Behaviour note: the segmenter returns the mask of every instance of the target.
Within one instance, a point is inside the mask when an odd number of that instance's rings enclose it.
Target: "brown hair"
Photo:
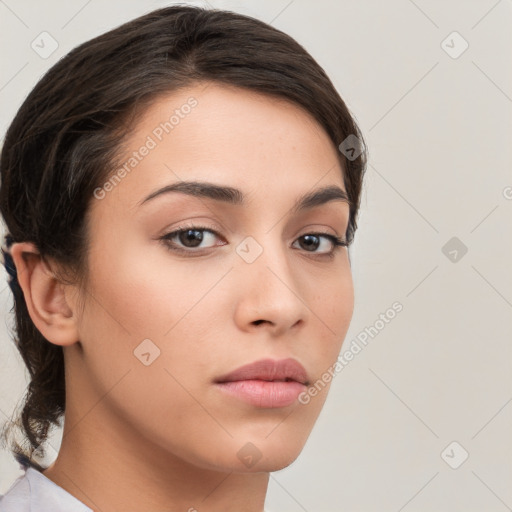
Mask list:
[[[302,46],[289,36],[257,19],[231,12],[179,5],[156,10],[122,25],[73,49],[47,72],[26,98],[7,131],[0,159],[0,210],[8,230],[5,240],[8,249],[13,242],[29,241],[34,243],[43,258],[49,257],[66,269],[82,284],[87,273],[87,213],[94,189],[106,181],[117,167],[117,153],[127,132],[124,121],[160,95],[203,81],[212,81],[248,89],[289,100],[309,112],[324,129],[337,148],[349,135],[360,144],[355,158],[349,158],[340,150],[339,157],[344,173],[344,182],[350,202],[350,216],[346,239],[350,245],[356,230],[362,183],[366,165],[366,151],[361,133],[353,117],[324,71]],[[8,250],[2,250],[14,301],[15,326],[14,341],[29,371],[30,380],[21,413],[3,433],[4,441],[11,426],[19,426],[28,442],[26,449],[13,440],[11,450],[19,461],[31,459],[34,451],[46,440],[52,424],[56,426],[65,410],[65,386],[63,348],[45,339],[32,323],[16,274],[16,270]]]

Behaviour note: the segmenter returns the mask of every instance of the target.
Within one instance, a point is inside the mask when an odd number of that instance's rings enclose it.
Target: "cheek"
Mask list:
[[[157,249],[149,249],[143,246],[125,247],[119,251],[119,257],[95,266],[98,270],[91,282],[91,292],[101,298],[103,311],[97,311],[101,315],[108,315],[111,321],[121,326],[134,337],[143,339],[152,337],[160,338],[172,328],[201,298],[209,288],[217,273],[211,269],[201,272],[201,265],[187,264],[172,259],[166,252],[165,248]]]
[[[315,332],[317,336],[316,341],[310,348],[308,355],[313,364],[312,372],[316,379],[320,378],[323,373],[334,364],[338,357],[350,325],[354,307],[354,293],[352,276],[348,265],[339,267],[330,273],[330,277],[322,280],[322,289],[310,294],[311,299],[310,308],[312,312],[311,319],[314,327],[310,332]]]
[[[325,309],[330,312],[331,321],[335,327],[334,329],[340,338],[340,343],[344,339],[349,327],[352,318],[354,306],[354,290],[351,272],[345,272],[341,277],[339,286],[332,286],[332,290],[323,298],[326,302]]]
[[[321,285],[316,287],[315,294],[312,289],[309,297],[314,297],[315,311],[318,321],[321,321],[330,333],[337,338],[344,338],[349,326],[352,317],[354,306],[354,290],[352,276],[349,265],[341,264],[321,280]]]
[[[107,258],[101,265],[93,261],[92,268],[99,269],[90,280],[86,308],[81,323],[80,337],[84,347],[82,372],[84,381],[100,396],[108,395],[104,404],[116,415],[142,432],[148,430],[148,435],[165,437],[152,423],[156,413],[164,424],[173,425],[173,433],[189,431],[184,421],[190,417],[200,417],[203,412],[186,391],[183,382],[189,390],[190,376],[201,375],[201,369],[207,369],[208,354],[201,345],[200,327],[187,321],[190,317],[197,321],[197,310],[204,314],[204,309],[194,307],[212,284],[201,280],[203,276],[195,274],[193,278],[179,267],[170,265],[169,258],[148,258],[148,250],[139,253],[133,248],[124,248],[116,260]],[[209,281],[216,278],[210,271]],[[208,325],[208,318],[203,318],[204,323]]]
[[[102,263],[93,260],[90,267],[98,269],[89,281],[86,316],[82,323],[84,331],[80,333],[87,344],[85,351],[91,360],[109,374],[117,366],[119,375],[124,368],[135,368],[144,367],[137,358],[139,351],[150,352],[150,361],[155,355],[159,356],[147,368],[159,367],[162,372],[167,368],[178,373],[177,377],[189,375],[188,367],[194,363],[199,366],[208,364],[210,352],[203,345],[228,326],[226,316],[232,310],[225,304],[229,293],[222,278],[230,268],[229,263],[224,266],[206,261],[181,262],[170,256],[164,248],[157,250],[127,244],[116,249],[117,258],[107,258],[102,254]]]

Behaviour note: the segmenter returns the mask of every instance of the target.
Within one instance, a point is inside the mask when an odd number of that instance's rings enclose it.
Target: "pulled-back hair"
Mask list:
[[[356,228],[366,156],[363,139],[356,122],[324,71],[302,46],[289,36],[259,20],[233,12],[178,5],[156,10],[122,25],[73,49],[47,72],[26,98],[7,131],[0,159],[0,208],[7,230],[3,254],[14,301],[14,341],[28,369],[30,380],[20,415],[3,430],[4,443],[14,425],[23,431],[24,443],[10,441],[10,449],[18,460],[31,460],[35,450],[45,444],[51,425],[58,426],[65,409],[65,379],[63,349],[45,339],[32,322],[8,249],[14,242],[33,242],[43,258],[50,258],[69,271],[73,282],[83,285],[87,276],[88,232],[87,216],[95,188],[105,183],[116,170],[121,146],[128,133],[127,122],[160,96],[202,82],[214,82],[242,88],[286,99],[303,108],[320,124],[337,148],[349,136],[356,137],[362,152],[357,158],[349,158],[339,151],[344,183],[350,202],[350,214],[346,237],[351,244]]]

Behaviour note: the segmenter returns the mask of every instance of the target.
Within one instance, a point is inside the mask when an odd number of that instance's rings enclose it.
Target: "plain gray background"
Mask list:
[[[296,38],[324,67],[361,126],[370,151],[358,230],[351,252],[356,299],[354,316],[341,353],[357,336],[375,326],[367,344],[334,379],[328,401],[301,456],[291,467],[271,475],[267,505],[269,511],[291,512],[302,511],[512,511],[512,371],[512,171],[512,0],[455,0],[232,1],[210,0],[210,6],[235,10],[267,22]],[[25,97],[43,73],[72,47],[135,17],[172,1],[28,1],[0,0],[0,132],[2,136]],[[28,377],[9,337],[11,297],[2,268],[0,354],[0,421],[5,421],[21,403]],[[0,453],[0,493],[21,473],[9,453]],[[55,52],[43,59],[30,45],[45,31],[59,44]],[[378,316],[398,300],[404,309],[382,328]],[[58,430],[50,443],[59,449]]]

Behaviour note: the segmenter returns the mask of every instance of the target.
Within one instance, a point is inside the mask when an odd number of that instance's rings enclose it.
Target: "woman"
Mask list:
[[[7,132],[1,158],[0,208],[8,231],[3,252],[15,303],[16,343],[30,373],[30,384],[21,416],[16,421],[27,442],[11,441],[13,453],[26,471],[0,500],[0,510],[104,511],[125,510],[263,511],[270,472],[284,468],[298,457],[326,399],[333,368],[353,314],[353,289],[348,248],[354,236],[366,158],[359,128],[323,70],[295,40],[263,22],[233,12],[176,6],[154,11],[79,46],[49,70],[26,99]],[[50,428],[64,422],[61,448],[54,463],[45,468],[34,461],[34,451],[43,449]]]

